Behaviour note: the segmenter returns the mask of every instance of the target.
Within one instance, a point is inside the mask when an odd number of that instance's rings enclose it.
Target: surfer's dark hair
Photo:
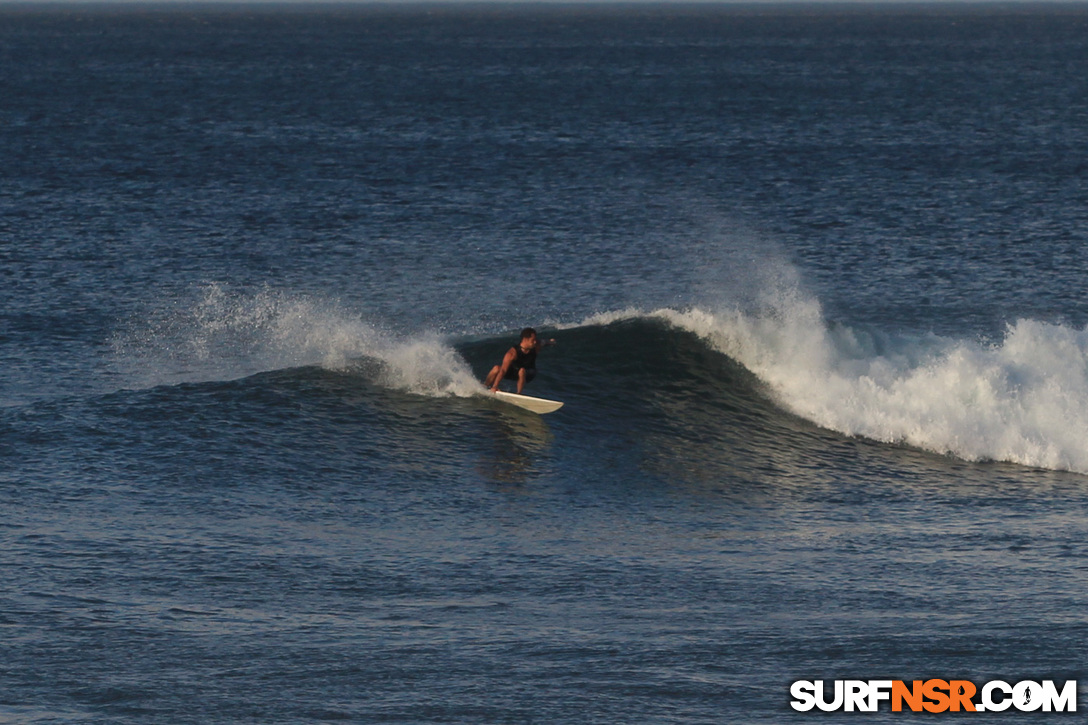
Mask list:
[[[524,340],[536,335],[535,329],[531,327],[527,327],[522,330],[520,339]]]

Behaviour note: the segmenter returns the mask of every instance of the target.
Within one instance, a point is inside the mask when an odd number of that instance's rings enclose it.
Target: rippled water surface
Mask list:
[[[1085,298],[1088,13],[1078,6],[861,7],[629,6],[89,7],[0,8],[0,596],[0,722],[211,723],[388,722],[706,723],[796,721],[789,684],[798,679],[1085,680],[1088,573],[1088,307]],[[529,393],[564,401],[561,411],[540,417],[489,399],[478,382],[530,324],[558,343],[544,350]],[[820,714],[824,721],[921,719],[885,708],[876,714]]]

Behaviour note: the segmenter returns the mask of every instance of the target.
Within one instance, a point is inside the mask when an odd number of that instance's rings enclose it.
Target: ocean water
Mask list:
[[[1075,680],[1088,682],[1088,16],[1084,5],[628,6],[90,6],[0,5],[0,723],[589,723],[910,722],[933,718],[901,713],[797,713],[790,706],[790,683],[803,679]],[[527,393],[565,401],[562,411],[539,417],[489,399],[478,382],[527,324],[554,338]],[[971,721],[1083,721],[1083,715],[1007,712]]]

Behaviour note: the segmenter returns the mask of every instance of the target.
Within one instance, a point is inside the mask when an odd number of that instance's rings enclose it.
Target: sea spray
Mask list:
[[[378,327],[342,307],[339,302],[267,289],[248,293],[228,290],[217,284],[203,285],[196,300],[179,301],[150,312],[146,319],[134,323],[113,339],[114,370],[128,387],[137,388],[193,382],[236,379],[261,372],[307,366],[359,372],[371,376],[377,384],[426,395],[471,395],[482,390],[464,359],[436,334],[405,336]]]

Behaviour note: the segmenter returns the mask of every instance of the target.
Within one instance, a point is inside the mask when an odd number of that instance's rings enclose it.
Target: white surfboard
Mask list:
[[[564,403],[535,397],[510,393],[503,391],[497,391],[493,393],[501,400],[518,406],[539,414],[544,414],[556,411],[564,405]]]

